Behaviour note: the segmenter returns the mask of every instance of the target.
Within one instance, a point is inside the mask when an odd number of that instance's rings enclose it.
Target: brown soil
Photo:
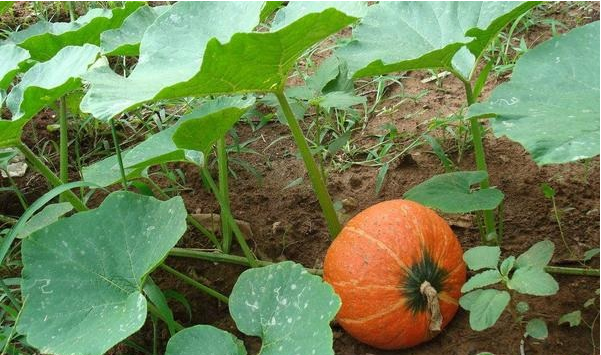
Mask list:
[[[320,268],[330,242],[320,208],[309,184],[302,161],[296,159],[296,149],[287,127],[273,123],[256,132],[241,124],[236,127],[241,140],[261,137],[249,146],[260,154],[238,154],[264,176],[260,181],[248,172],[234,167],[239,178],[231,180],[231,205],[236,217],[251,224],[254,236],[248,241],[257,256],[270,261],[292,260],[310,268]],[[487,134],[485,145],[491,182],[505,193],[503,256],[517,255],[539,240],[548,239],[555,243],[556,251],[551,264],[569,265],[570,256],[563,244],[550,202],[541,192],[540,184],[549,183],[557,192],[557,207],[562,210],[561,221],[567,244],[579,255],[599,245],[599,157],[590,161],[552,166],[538,167],[519,144]],[[528,317],[543,317],[549,326],[549,338],[544,341],[526,339],[525,354],[598,354],[599,304],[585,309],[582,304],[589,298],[598,298],[595,292],[599,287],[599,280],[591,277],[555,276],[560,285],[560,293],[551,297],[518,297],[531,305]],[[514,323],[509,313],[505,312],[493,328],[482,332],[471,331],[467,312],[460,310],[448,328],[429,343],[407,350],[381,351],[359,343],[333,324],[335,353],[339,355],[448,354],[475,354],[486,351],[499,355],[520,353],[520,343],[524,329]],[[381,193],[375,194],[377,168],[356,166],[342,172],[330,170],[327,184],[334,200],[352,199],[354,203],[346,206],[346,219],[380,201],[400,198],[410,188],[436,174],[445,172],[439,160],[426,146],[421,146],[391,166]],[[416,94],[426,88],[430,92],[417,103],[409,100],[390,113],[370,117],[364,134],[377,133],[385,122],[393,123],[400,132],[423,132],[432,117],[447,115],[460,109],[465,100],[461,83],[451,77],[444,78],[442,88],[437,88],[436,83],[421,84],[420,80],[430,75],[422,72],[410,72],[403,81],[405,94]],[[210,324],[234,333],[245,341],[249,354],[257,354],[260,348],[260,339],[245,336],[237,331],[226,306],[159,270],[151,275],[162,289],[174,289],[184,294],[193,307],[192,320],[181,305],[172,303],[176,317],[183,325]],[[225,294],[229,294],[238,276],[245,268],[227,264],[216,264],[192,259],[168,258],[166,264],[190,275]],[[176,165],[184,171],[189,189],[181,193],[189,212],[219,213],[218,204],[202,184],[197,171],[189,166]],[[465,249],[478,245],[480,239],[477,226],[463,221],[454,216],[446,216]],[[579,309],[583,310],[583,318],[594,328],[557,326],[559,316]],[[47,187],[42,179],[30,174],[19,180],[19,184],[36,192],[27,197],[32,201]],[[206,238],[190,229],[178,244],[182,247],[210,248]],[[152,343],[152,327],[149,320],[142,330],[131,339],[149,349]],[[458,163],[456,151],[450,156],[460,170],[475,170],[473,154],[468,150]],[[550,36],[549,26],[537,26],[530,29],[526,38],[539,43]],[[14,215],[18,208],[13,198],[4,194],[0,202],[0,213]],[[547,14],[563,20],[570,28],[575,25],[570,11]],[[483,93],[486,97],[499,82],[508,78],[491,78]],[[161,324],[159,349],[163,350],[169,335]],[[113,354],[133,354],[130,348],[120,345],[111,350]],[[303,184],[284,190],[287,184],[300,177],[305,177]],[[597,2],[593,13],[584,14],[598,20],[599,7]],[[43,116],[34,120],[32,127],[47,118]],[[397,101],[384,101],[381,106],[390,106]],[[400,89],[392,87],[388,95],[398,93]],[[443,141],[444,147],[451,147],[454,141]],[[268,147],[273,141],[284,136],[288,137]],[[596,257],[591,266],[600,267]]]

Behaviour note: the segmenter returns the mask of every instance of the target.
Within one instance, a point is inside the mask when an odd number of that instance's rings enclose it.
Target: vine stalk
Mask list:
[[[470,124],[473,141],[476,166],[478,170],[488,172],[484,149],[482,133],[482,127],[477,118],[470,118]],[[482,210],[485,228],[485,233],[482,237],[483,244],[499,244],[498,235],[496,229],[496,223],[493,210]],[[456,72],[453,74],[462,81],[465,89],[468,107],[477,102],[472,89],[471,83]],[[480,189],[486,189],[490,187],[489,177],[487,176],[480,184]]]
[[[206,167],[201,168],[201,173],[208,183],[211,190],[218,200],[222,213],[221,218],[226,220],[229,224],[235,237],[251,267],[255,267],[259,266],[254,255],[246,242],[244,234],[240,230],[234,219],[228,204],[225,201],[223,197],[219,192],[219,190],[208,170]]]
[[[222,253],[218,251],[210,251],[186,248],[176,248],[178,247],[170,249],[169,256],[193,258],[219,263],[223,262],[237,265],[250,266],[248,261],[246,258],[234,255]],[[553,274],[576,275],[583,276],[600,277],[600,269],[592,269],[569,267],[546,266],[545,271]],[[256,260],[257,266],[266,266],[274,264],[273,262],[262,260]],[[323,271],[322,269],[306,269],[313,274],[322,275]]]
[[[305,165],[314,190],[316,194],[325,218],[331,239],[333,239],[340,233],[341,226],[339,221],[326,185],[322,177],[320,170],[311,153],[305,137],[299,124],[291,109],[287,99],[282,90],[274,93],[275,94],[285,116],[294,139]]]
[[[17,142],[15,146],[26,158],[32,165],[34,169],[41,173],[50,183],[54,188],[63,184],[60,178],[55,175],[36,155],[31,149],[21,142]],[[80,212],[88,210],[88,209],[79,197],[69,190],[70,191],[65,192],[64,195],[65,200],[72,204],[75,209]]]
[[[218,263],[227,263],[245,266],[251,266],[246,258],[234,255],[222,253],[218,251],[209,251],[186,248],[172,248],[168,256],[193,258]],[[257,266],[266,266],[274,264],[273,262],[262,260],[256,260]],[[318,275],[322,275],[323,271],[322,269],[307,269],[307,272]]]
[[[196,228],[210,240],[217,249],[222,250],[221,244],[218,240],[214,233],[206,228],[191,215],[187,213],[186,221],[194,227]],[[166,200],[170,198],[163,190],[160,186],[153,181],[150,177],[146,177],[146,181],[154,188],[161,199]]]
[[[204,285],[188,276],[170,267],[165,264],[161,264],[159,267],[169,273],[175,276],[190,285],[196,288],[210,296],[211,296],[227,304],[229,301],[228,297],[213,289],[205,285]]]
[[[123,190],[128,190],[128,184],[124,168],[120,146],[116,130],[115,120],[114,118],[110,120],[111,128],[111,132],[113,140],[114,147],[116,154],[121,176]]]
[[[579,268],[573,267],[546,266],[545,271],[549,273],[555,274],[572,275],[587,276],[600,277],[600,270],[598,269]]]
[[[228,176],[228,159],[227,155],[225,137],[221,137],[217,142],[218,175],[219,192],[227,206],[229,209],[229,199]],[[221,218],[222,247],[223,253],[229,253],[231,245],[232,233],[228,220],[225,218]]]
[[[59,152],[59,176],[62,183],[68,183],[68,127],[67,114],[66,101],[64,96],[59,99],[59,129],[60,133]],[[61,202],[65,201],[65,194],[62,194],[60,197]]]

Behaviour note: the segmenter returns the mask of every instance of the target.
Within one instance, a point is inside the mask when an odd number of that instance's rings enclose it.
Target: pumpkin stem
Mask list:
[[[421,294],[425,296],[427,300],[428,309],[431,315],[429,325],[429,329],[432,331],[441,331],[442,324],[442,320],[443,320],[438,299],[438,295],[436,290],[428,281],[424,281],[420,286],[420,290]]]

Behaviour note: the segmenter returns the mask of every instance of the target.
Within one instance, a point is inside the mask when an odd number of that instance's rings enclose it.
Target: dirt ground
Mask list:
[[[538,167],[520,145],[503,138],[495,138],[489,132],[485,139],[485,149],[492,184],[505,192],[503,256],[518,255],[536,242],[545,239],[552,240],[557,247],[551,265],[575,266],[562,242],[550,201],[542,193],[540,185],[547,182],[557,191],[556,202],[562,212],[561,221],[567,243],[579,255],[599,245],[599,157],[588,162]],[[300,186],[284,189],[291,181],[306,175],[303,162],[295,158],[296,148],[287,128],[277,123],[271,123],[254,133],[247,124],[235,127],[241,140],[261,137],[249,146],[260,154],[238,154],[264,176],[261,181],[247,171],[235,168],[238,178],[231,178],[231,205],[236,217],[251,223],[253,235],[249,242],[257,257],[271,261],[293,260],[311,268],[321,268],[323,259],[330,242],[320,208],[307,178]],[[561,287],[557,295],[549,297],[520,297],[530,304],[529,317],[543,317],[549,326],[549,338],[544,341],[525,339],[524,354],[587,355],[598,354],[599,334],[598,305],[584,309],[583,304],[588,298],[599,297],[594,293],[600,286],[597,278],[573,276],[555,276]],[[381,193],[375,194],[377,168],[355,166],[343,172],[329,171],[328,188],[334,200],[346,200],[345,211],[347,218],[380,201],[401,198],[405,191],[436,174],[444,173],[443,165],[427,146],[420,146],[391,166]],[[506,311],[494,327],[482,332],[471,331],[468,322],[468,313],[460,309],[454,320],[440,335],[428,343],[411,349],[392,351],[381,351],[359,343],[334,324],[334,347],[336,355],[453,354],[470,355],[486,351],[499,355],[519,353],[523,331]],[[465,100],[461,83],[451,77],[443,78],[441,89],[433,82],[422,85],[421,80],[430,74],[422,72],[410,72],[402,81],[405,94],[416,94],[426,88],[430,92],[418,102],[408,100],[395,111],[370,118],[363,135],[379,132],[386,121],[394,124],[400,132],[424,132],[428,119],[458,111]],[[225,305],[159,270],[152,273],[153,279],[164,289],[173,289],[185,294],[193,309],[191,320],[182,305],[172,304],[177,320],[186,326],[198,324],[210,324],[232,332],[245,341],[249,354],[257,354],[260,348],[260,339],[245,336],[237,331]],[[225,294],[229,294],[238,276],[245,268],[228,264],[215,264],[194,259],[167,258],[167,264],[200,280]],[[218,204],[203,186],[196,169],[183,165],[176,165],[184,171],[189,189],[181,193],[189,212],[219,213]],[[465,250],[479,244],[480,238],[477,226],[464,218],[446,216]],[[47,189],[42,179],[31,173],[18,181],[28,191],[27,198],[33,200]],[[560,316],[578,309],[583,310],[583,318],[593,329],[583,325],[573,328],[556,324]],[[179,243],[179,247],[206,248],[211,247],[203,236],[190,229]],[[526,37],[529,44],[540,42],[550,37],[549,25],[532,27]],[[15,198],[3,193],[0,197],[0,213],[11,214],[17,209]],[[48,134],[43,128],[49,117],[43,116],[34,121],[27,131],[40,130],[44,138],[58,140],[58,135]],[[149,348],[152,342],[151,323],[131,339]],[[457,165],[458,170],[475,170],[473,154],[468,151]],[[498,83],[509,79],[506,75],[496,78],[492,76],[484,91],[485,98]],[[575,26],[568,13],[551,14],[571,27]],[[110,352],[114,354],[133,354],[132,349],[119,345]],[[162,326],[159,349],[164,348],[169,333]],[[599,8],[597,3],[590,17],[599,19]],[[388,95],[398,94],[399,87],[392,87]],[[451,153],[450,158],[457,163],[457,155]],[[591,266],[600,267],[597,257]],[[270,146],[274,140],[285,137]]]

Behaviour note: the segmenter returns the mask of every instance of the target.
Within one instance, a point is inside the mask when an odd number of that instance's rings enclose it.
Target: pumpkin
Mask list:
[[[447,325],[457,311],[461,288],[466,278],[466,268],[462,258],[462,249],[458,240],[447,223],[432,210],[415,202],[404,200],[392,200],[377,204],[361,212],[349,221],[328,249],[324,264],[324,280],[333,286],[343,303],[337,317],[338,323],[351,335],[360,341],[381,349],[397,349],[411,347],[431,339]]]

